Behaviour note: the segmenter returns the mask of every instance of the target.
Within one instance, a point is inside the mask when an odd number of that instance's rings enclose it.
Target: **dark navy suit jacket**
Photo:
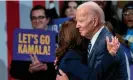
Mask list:
[[[81,54],[80,56],[80,53],[75,50],[71,49],[67,51],[61,61],[59,65],[59,69],[61,69],[66,73],[69,78],[69,80],[88,80],[88,68],[87,64],[83,63],[84,58]]]
[[[116,56],[111,56],[108,51],[107,48],[106,40],[106,36],[109,36],[110,40],[112,35],[106,28],[103,28],[98,37],[89,55],[88,62],[89,76],[89,80],[126,80],[128,79],[127,70],[126,61],[125,57],[124,52],[121,48],[121,46],[119,49]]]

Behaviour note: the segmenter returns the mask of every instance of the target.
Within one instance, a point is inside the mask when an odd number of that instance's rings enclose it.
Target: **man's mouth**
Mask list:
[[[83,30],[79,30],[80,34],[82,31]]]

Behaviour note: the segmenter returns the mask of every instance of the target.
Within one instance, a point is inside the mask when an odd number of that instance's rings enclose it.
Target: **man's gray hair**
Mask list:
[[[105,16],[103,11],[100,6],[96,3],[92,1],[87,1],[89,2],[86,2],[78,6],[78,8],[82,7],[86,5],[87,6],[93,11],[97,14],[95,15],[99,14],[100,21],[101,23],[105,23]]]

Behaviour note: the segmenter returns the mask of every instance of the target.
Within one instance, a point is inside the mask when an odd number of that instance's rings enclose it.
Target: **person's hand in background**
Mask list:
[[[40,62],[35,54],[31,55],[30,53],[31,60],[32,62],[29,67],[29,70],[31,73],[36,72],[41,70],[45,70],[43,71],[47,70],[47,64]]]

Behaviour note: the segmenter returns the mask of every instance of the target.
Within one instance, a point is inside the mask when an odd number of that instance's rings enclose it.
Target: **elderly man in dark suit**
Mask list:
[[[108,52],[106,44],[106,36],[107,36],[111,39],[112,34],[106,29],[104,25],[105,21],[104,18],[104,14],[102,10],[96,3],[92,2],[87,2],[82,4],[77,8],[76,17],[77,23],[76,28],[78,28],[81,35],[81,36],[85,37],[90,40],[92,46],[91,47],[89,51],[88,58],[88,60],[89,76],[88,80],[128,80],[127,68],[126,63],[126,59],[124,53],[125,52],[121,49],[121,45],[115,56],[113,56],[110,54],[109,53],[111,52]],[[63,73],[63,76],[57,76],[59,80],[65,75]],[[62,79],[65,80],[66,78]]]

